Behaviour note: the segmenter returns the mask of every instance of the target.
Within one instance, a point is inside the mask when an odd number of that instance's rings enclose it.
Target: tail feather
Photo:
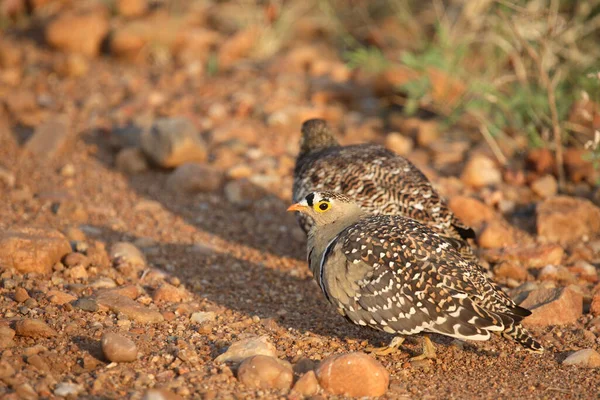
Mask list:
[[[507,327],[502,333],[504,337],[513,341],[519,344],[527,350],[537,353],[543,353],[544,349],[542,345],[532,337],[530,333],[520,324],[515,324]]]

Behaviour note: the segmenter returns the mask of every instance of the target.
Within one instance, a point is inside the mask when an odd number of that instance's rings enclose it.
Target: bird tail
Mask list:
[[[517,323],[508,326],[502,333],[503,336],[519,344],[527,350],[536,353],[543,353],[544,349],[542,345],[532,337],[532,336],[521,324]]]

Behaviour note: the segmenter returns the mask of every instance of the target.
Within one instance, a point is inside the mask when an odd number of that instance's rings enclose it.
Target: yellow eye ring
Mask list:
[[[313,207],[315,211],[320,212],[325,212],[329,210],[330,208],[330,204],[329,202],[325,200],[321,200]]]

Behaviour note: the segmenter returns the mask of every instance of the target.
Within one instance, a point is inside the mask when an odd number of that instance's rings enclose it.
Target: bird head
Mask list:
[[[313,151],[320,150],[322,149],[339,145],[333,134],[329,129],[326,122],[322,119],[308,119],[302,125],[301,132],[302,134],[300,142],[300,154],[307,154]]]
[[[337,193],[324,191],[322,192],[313,192],[309,194],[301,201],[290,206],[287,210],[288,212],[296,211],[306,215],[315,221],[316,226],[321,226],[326,225],[362,214],[362,210],[349,196]]]

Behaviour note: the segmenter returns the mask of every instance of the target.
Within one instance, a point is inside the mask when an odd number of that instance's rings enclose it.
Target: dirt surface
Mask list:
[[[73,268],[54,265],[50,273],[24,272],[3,268],[0,292],[0,325],[15,329],[15,322],[27,318],[40,319],[57,332],[53,337],[14,336],[12,344],[0,349],[1,361],[15,370],[0,381],[0,398],[56,398],[57,383],[70,382],[78,385],[76,399],[141,398],[148,388],[164,388],[185,398],[302,398],[288,390],[248,388],[236,379],[236,364],[215,361],[234,341],[264,334],[277,349],[278,357],[295,365],[307,358],[317,363],[329,355],[362,350],[369,345],[384,345],[391,336],[350,325],[328,305],[313,281],[305,261],[305,240],[293,216],[285,211],[290,202],[293,164],[302,120],[311,117],[326,117],[345,143],[372,141],[385,142],[386,134],[396,131],[393,111],[380,118],[377,114],[385,110],[359,77],[340,82],[285,65],[288,52],[266,63],[242,65],[214,76],[193,74],[180,65],[130,64],[105,55],[84,61],[88,70],[80,77],[58,72],[66,56],[29,37],[12,32],[8,41],[22,53],[22,59],[11,68],[21,71],[18,85],[6,80],[0,86],[0,97],[3,107],[0,131],[0,164],[10,177],[0,183],[0,231],[27,226],[57,229],[71,240],[94,248],[83,276],[68,272]],[[542,355],[530,354],[500,337],[485,343],[464,343],[434,335],[438,359],[413,364],[407,359],[420,351],[420,342],[409,340],[400,353],[377,358],[391,375],[386,399],[590,399],[599,397],[600,369],[562,365],[562,361],[575,350],[600,347],[599,323],[589,311],[597,278],[586,281],[576,275],[567,283],[550,279],[544,282],[551,286],[578,285],[583,293],[584,311],[572,324],[530,328],[548,350]],[[227,183],[205,194],[178,190],[168,183],[173,170],[151,164],[138,174],[118,170],[116,156],[130,136],[164,116],[188,117],[202,133],[209,154],[205,163],[224,174]],[[468,159],[466,153],[447,165],[435,155],[450,153],[418,145],[408,156],[430,175],[444,196],[476,196],[500,213],[502,204],[493,197],[521,193],[507,219],[535,240],[535,205],[541,201],[524,182],[514,183],[506,179],[478,189],[456,179]],[[101,306],[93,311],[50,301],[48,293],[55,289],[80,299],[94,297],[100,289],[136,286],[135,301],[162,314],[163,321],[148,324]],[[139,357],[132,363],[112,363],[104,357],[100,339],[105,332],[121,332],[135,342]],[[66,117],[68,134],[56,153],[27,147],[41,125],[60,116]],[[109,249],[117,242],[131,242],[141,249],[148,263],[142,269],[117,268]],[[572,266],[579,258],[598,259],[589,241],[565,244],[564,265]],[[467,133],[443,132],[445,142],[469,143],[470,149],[485,148],[480,139]],[[180,290],[174,298],[156,299],[159,286],[168,284]],[[568,192],[594,198],[594,187],[570,184]],[[227,185],[243,181],[242,203],[227,193]],[[214,312],[214,319],[199,324],[189,318],[197,312]],[[34,302],[16,301],[15,289],[22,286]],[[523,280],[541,284],[531,272]],[[246,180],[237,179],[240,170],[249,172]],[[336,61],[329,71],[343,68],[343,63]],[[315,93],[329,93],[323,101]]]

